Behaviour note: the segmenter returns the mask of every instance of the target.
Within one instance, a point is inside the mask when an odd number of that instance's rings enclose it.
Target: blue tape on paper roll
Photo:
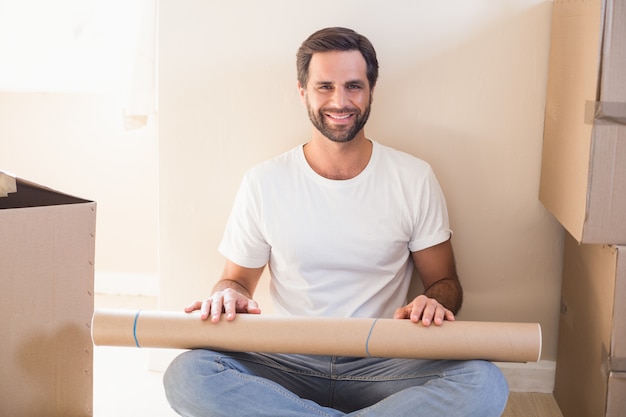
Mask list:
[[[136,314],[134,319],[133,330],[133,335],[136,346],[136,347],[140,348],[141,347],[138,341],[136,331],[137,327],[137,323],[139,315],[141,312],[141,310],[138,310]]]
[[[371,356],[369,352],[369,341],[373,331],[375,325],[378,320],[379,319],[375,319],[372,323],[368,335],[366,339],[365,346],[365,350],[368,357],[372,357]]]

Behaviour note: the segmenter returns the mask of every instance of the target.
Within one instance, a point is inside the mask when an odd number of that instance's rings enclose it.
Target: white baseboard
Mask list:
[[[497,362],[496,365],[501,369],[507,380],[511,392],[525,392],[548,393],[552,393],[554,389],[556,361],[538,361],[540,362],[518,363],[513,363]]]
[[[94,285],[96,293],[104,294],[127,295],[159,296],[159,282],[158,275],[148,274],[127,273],[113,272],[107,272],[95,271],[95,281]]]

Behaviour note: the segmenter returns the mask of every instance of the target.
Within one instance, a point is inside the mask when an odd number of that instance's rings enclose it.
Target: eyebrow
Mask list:
[[[360,80],[359,79],[355,80],[349,81],[344,84],[349,85],[354,85],[365,86],[366,84],[367,83],[363,80]]]
[[[362,80],[356,79],[354,80],[350,80],[345,82],[344,85],[354,85],[365,86],[366,82]],[[325,85],[331,86],[336,84],[335,82],[327,81],[319,81],[315,82],[316,87],[317,86],[327,86]]]

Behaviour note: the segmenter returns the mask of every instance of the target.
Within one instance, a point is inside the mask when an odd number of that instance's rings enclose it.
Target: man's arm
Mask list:
[[[256,301],[252,298],[257,285],[263,271],[265,267],[255,268],[245,268],[226,259],[224,270],[220,279],[213,288],[213,295],[207,299],[202,301],[196,301],[184,309],[187,312],[201,310],[201,319],[206,320],[210,316],[212,322],[218,322],[222,313],[225,313],[227,320],[234,320],[236,313],[242,313],[259,314],[261,311]]]
[[[421,320],[426,327],[433,322],[437,325],[442,324],[444,320],[454,320],[462,304],[463,294],[462,288],[457,275],[451,241],[449,240],[440,244],[412,253],[413,260],[417,271],[421,278],[425,289],[424,294],[417,297],[409,304],[396,310],[393,318],[410,319],[415,322]]]

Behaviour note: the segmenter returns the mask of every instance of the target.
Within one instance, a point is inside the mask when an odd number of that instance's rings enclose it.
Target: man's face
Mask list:
[[[335,142],[347,142],[352,140],[364,127],[369,116],[372,99],[372,94],[366,74],[366,63],[361,53],[356,51],[336,51],[316,53],[312,56],[309,67],[309,77],[307,87],[299,86],[302,99],[306,106],[311,122],[325,137]]]

